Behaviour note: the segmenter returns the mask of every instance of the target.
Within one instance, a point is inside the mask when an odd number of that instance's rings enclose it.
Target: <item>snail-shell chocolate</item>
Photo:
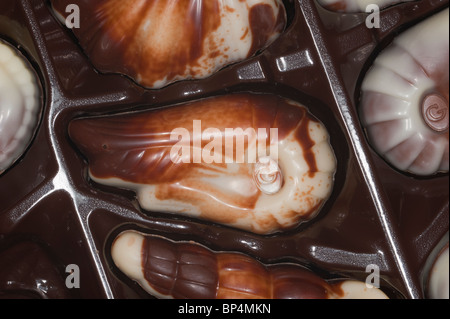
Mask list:
[[[282,0],[248,0],[244,1],[224,0],[107,0],[82,0],[76,2],[80,11],[80,28],[72,28],[84,50],[97,69],[103,72],[121,73],[127,75],[143,86],[150,88],[160,88],[178,80],[205,78],[225,66],[248,58],[274,41],[284,29],[286,22],[286,13]],[[56,12],[64,18],[68,17],[70,12],[66,12],[67,6],[75,2],[71,0],[51,0],[52,4]]]
[[[9,168],[24,152],[28,146],[35,130],[39,116],[40,108],[40,93],[36,75],[32,70],[26,58],[10,45],[0,41],[0,174]]]
[[[418,0],[317,0],[322,6],[332,11],[341,12],[366,12],[367,8],[371,8],[372,11],[372,5],[377,5],[381,9],[393,5],[400,3],[414,1]]]
[[[397,169],[417,175],[432,175],[438,172],[448,172],[449,166],[449,16],[449,10],[445,9],[401,34],[377,58],[365,77],[362,85],[361,118],[369,139],[375,150]]]
[[[265,94],[234,94],[210,98],[157,110],[106,117],[78,119],[70,124],[69,135],[88,160],[91,178],[98,183],[132,190],[136,192],[140,204],[145,210],[183,214],[259,233],[267,234],[291,228],[316,216],[331,193],[336,167],[336,161],[325,126],[312,117],[303,106],[288,100]],[[249,140],[241,144],[236,141],[241,138]],[[201,125],[198,129],[194,127],[195,123]],[[187,137],[180,137],[183,131]]]
[[[111,248],[111,255],[114,263],[123,273],[136,282],[146,291],[153,296],[162,299],[309,299],[388,299],[383,291],[374,287],[368,288],[365,283],[353,280],[347,280],[331,284],[310,271],[297,265],[291,264],[278,264],[266,266],[255,259],[241,253],[233,253],[215,252],[193,242],[173,242],[163,238],[143,234],[133,231],[125,231],[116,238]]]

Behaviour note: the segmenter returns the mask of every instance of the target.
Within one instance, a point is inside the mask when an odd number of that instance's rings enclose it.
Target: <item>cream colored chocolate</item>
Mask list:
[[[192,242],[185,242],[177,243],[158,237],[150,236],[134,231],[125,231],[116,238],[111,249],[111,255],[114,263],[123,273],[136,282],[146,291],[154,297],[168,299],[179,298],[198,299],[348,299],[385,299],[389,298],[381,290],[374,287],[368,288],[365,283],[351,280],[342,281],[331,284],[309,271],[297,265],[289,264],[278,264],[266,266],[254,259],[242,254],[236,253],[214,252]]]
[[[328,299],[389,299],[389,297],[379,288],[372,286],[360,281],[352,280],[347,280],[340,283],[340,288],[342,292],[339,294],[333,293],[335,294],[330,294]]]
[[[257,233],[266,234],[289,229],[316,216],[332,192],[336,167],[336,160],[324,125],[311,117],[302,105],[270,95],[237,94],[206,99],[159,110],[109,117],[77,120],[71,123],[69,130],[72,139],[88,159],[91,178],[98,183],[136,191],[139,204],[147,211],[177,213],[243,229]],[[186,148],[179,147],[187,141]],[[195,123],[202,126],[194,128]],[[185,136],[177,135],[183,131]]]
[[[316,0],[324,7],[334,11],[343,12],[367,12],[369,7],[369,12],[372,12],[373,8],[372,5],[376,5],[380,8],[384,8],[396,4],[405,2],[418,1],[416,0]]]
[[[29,144],[35,129],[39,115],[40,108],[39,95],[39,90],[36,75],[31,71],[30,67],[23,56],[10,45],[0,41],[0,174],[10,167],[23,153]]]
[[[147,292],[153,296],[162,299],[172,299],[167,295],[163,295],[152,287],[145,278],[145,275],[143,269],[142,250],[143,248],[144,236],[136,232],[128,231],[118,236],[114,242],[111,249],[111,254],[114,264],[126,275],[131,279],[136,282]]]
[[[199,79],[207,77],[225,66],[248,58],[271,43],[279,36],[285,25],[286,17],[284,6],[281,0],[247,0],[243,1],[227,0],[186,0],[182,1],[150,0],[82,0],[77,2],[80,7],[81,14],[80,29],[72,28],[81,44],[96,67],[105,72],[118,72],[128,75],[140,84],[149,88],[160,88],[176,81],[188,79]],[[63,21],[67,14],[64,9],[72,0],[52,0],[53,7],[60,14]]]
[[[368,134],[369,139],[375,150],[397,169],[419,175],[430,175],[440,172],[448,172],[449,166],[449,9],[445,9],[403,33],[396,38],[392,44],[377,57],[373,66],[366,75],[362,85],[361,118]]]
[[[434,299],[449,299],[449,248],[448,243],[446,247],[439,255],[432,268],[429,276],[428,289],[428,294],[429,298]]]

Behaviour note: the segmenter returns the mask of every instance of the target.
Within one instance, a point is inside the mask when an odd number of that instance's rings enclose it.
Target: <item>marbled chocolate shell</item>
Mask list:
[[[264,234],[285,230],[293,227],[316,216],[332,191],[336,166],[336,161],[326,128],[308,113],[307,109],[294,102],[271,95],[261,94],[234,94],[210,98],[162,109],[105,117],[78,119],[70,122],[69,135],[88,160],[91,178],[98,183],[132,190],[137,193],[138,201],[145,210],[152,211],[177,213]]]
[[[12,46],[0,40],[0,175],[9,168],[24,153],[30,142],[35,131],[41,110],[40,91],[36,74],[24,56],[16,49]]]
[[[72,28],[84,50],[97,69],[103,72],[121,73],[127,75],[143,86],[150,88],[160,88],[178,80],[204,78],[228,65],[248,58],[274,41],[284,29],[286,22],[286,13],[282,0],[206,0],[82,0],[76,2],[80,11],[80,28]],[[65,18],[70,18],[70,10],[66,11],[67,6],[74,2],[70,0],[51,0],[52,4],[56,12]]]
[[[416,1],[418,0],[317,0],[322,6],[329,10],[339,12],[356,13],[363,12],[367,12],[367,8],[372,8],[371,5],[377,5],[381,9],[400,3],[407,2]]]
[[[369,139],[375,150],[397,169],[414,174],[428,176],[440,172],[448,172],[449,164],[449,9],[445,10],[416,25],[397,37],[390,46],[379,55],[363,81],[360,114]]]
[[[385,299],[389,298],[381,290],[374,287],[368,288],[365,283],[352,280],[346,280],[331,284],[327,282],[309,270],[293,264],[286,264],[264,265],[255,259],[243,254],[235,253],[215,252],[193,242],[173,242],[163,238],[143,234],[133,231],[125,231],[116,238],[111,249],[111,255],[115,264],[123,273],[136,282],[152,296],[163,299],[306,299]]]

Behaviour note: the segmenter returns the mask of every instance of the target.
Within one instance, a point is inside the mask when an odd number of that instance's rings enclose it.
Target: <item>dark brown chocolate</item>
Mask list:
[[[15,299],[19,298],[42,299],[61,299],[70,298],[70,292],[66,289],[64,269],[63,265],[56,263],[49,252],[46,251],[45,244],[35,242],[31,239],[23,238],[18,238],[10,245],[3,243],[0,247],[0,299]]]
[[[175,243],[155,237],[148,236],[144,240],[142,250],[142,256],[145,279],[158,293],[180,299],[262,299],[327,299],[331,294],[342,295],[339,284],[330,285],[313,273],[300,267],[290,264],[272,265],[268,267],[249,257],[242,254],[232,253],[216,253],[196,244],[188,243]]]
[[[121,75],[98,73],[73,36],[55,17],[47,1],[41,0],[0,1],[0,37],[20,47],[27,55],[40,76],[45,93],[44,115],[36,136],[26,155],[0,178],[0,254],[7,254],[25,238],[51,252],[45,259],[58,269],[45,277],[55,289],[47,297],[62,296],[73,298],[150,298],[114,267],[109,253],[113,238],[122,231],[131,228],[173,240],[195,241],[217,251],[238,252],[253,256],[266,264],[288,262],[306,267],[328,279],[347,278],[365,280],[367,264],[379,265],[382,289],[393,298],[417,299],[425,297],[422,273],[427,258],[449,229],[449,173],[420,178],[399,172],[388,165],[368,144],[358,116],[361,80],[377,55],[396,35],[448,6],[448,1],[423,0],[399,4],[380,12],[381,29],[367,29],[365,22],[366,14],[341,14],[328,11],[312,0],[284,1],[288,12],[288,26],[278,40],[255,56],[222,70],[205,80],[186,81],[175,83],[160,90],[146,90]],[[86,159],[77,150],[68,137],[68,124],[75,118],[151,109],[223,94],[244,92],[270,93],[298,101],[309,106],[312,114],[327,126],[338,162],[334,192],[317,219],[288,232],[271,236],[262,236],[195,220],[155,213],[148,215],[139,210],[133,193],[101,186],[88,180]],[[2,291],[9,290],[16,298],[28,293],[9,285],[8,278],[34,286],[36,274],[30,271],[21,277],[7,276],[9,268],[0,265]],[[65,279],[64,266],[77,263],[82,274],[79,289],[69,289],[60,283],[60,274]],[[10,260],[20,266],[22,261],[12,256]]]

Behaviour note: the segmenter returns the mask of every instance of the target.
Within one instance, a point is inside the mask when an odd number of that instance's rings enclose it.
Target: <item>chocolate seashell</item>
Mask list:
[[[70,124],[69,135],[88,160],[91,178],[98,183],[134,190],[142,207],[146,210],[180,213],[255,232],[266,234],[291,228],[316,216],[331,193],[336,167],[336,161],[325,127],[310,115],[304,107],[291,101],[265,94],[236,94],[216,97],[157,110],[98,118],[78,119]]]
[[[449,166],[449,70],[449,10],[447,9],[411,28],[396,38],[391,45],[382,52],[376,59],[373,66],[368,72],[362,85],[361,118],[366,129],[369,139],[375,150],[397,169],[419,175],[429,176],[439,172],[448,172]]]
[[[215,252],[192,242],[173,242],[159,237],[151,236],[132,231],[125,231],[116,238],[111,249],[111,254],[115,265],[131,279],[136,281],[149,293],[156,297],[163,299],[173,298],[178,299],[385,299],[389,298],[380,290],[374,287],[368,288],[365,283],[352,280],[345,280],[333,283],[329,283],[305,268],[292,264],[277,264],[267,266],[248,256],[238,253],[227,253]]]
[[[86,53],[97,69],[103,72],[121,73],[127,75],[143,86],[150,88],[160,88],[178,80],[205,78],[227,65],[247,59],[274,41],[284,29],[286,24],[286,13],[282,0],[258,0],[246,1],[212,0],[205,1],[191,0],[184,1],[148,0],[83,0],[77,2],[80,14],[80,27],[72,29]],[[63,21],[71,15],[66,11],[67,6],[73,4],[72,0],[52,0],[53,9],[61,16]]]
[[[22,54],[12,46],[0,40],[0,175],[20,158],[30,143],[36,128],[40,114],[41,107],[40,94],[40,90],[37,77],[30,64]]]

